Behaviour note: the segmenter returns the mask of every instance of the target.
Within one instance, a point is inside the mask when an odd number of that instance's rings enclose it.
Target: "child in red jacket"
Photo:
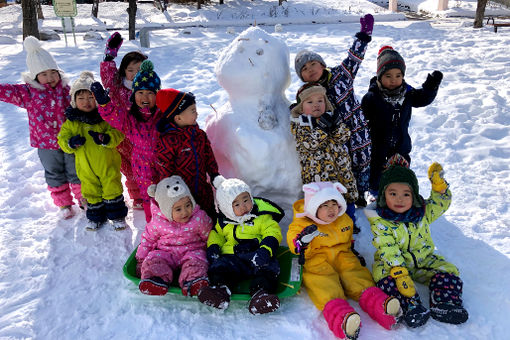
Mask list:
[[[198,204],[204,209],[211,218],[215,219],[214,197],[211,185],[208,181],[207,174],[212,182],[218,174],[218,166],[209,141],[205,132],[199,128],[196,121],[197,117],[196,103],[194,95],[189,92],[183,92],[173,89],[161,89],[156,96],[156,105],[163,114],[157,125],[157,129],[160,135],[156,147],[156,169],[159,180],[174,175],[180,175],[189,187]]]

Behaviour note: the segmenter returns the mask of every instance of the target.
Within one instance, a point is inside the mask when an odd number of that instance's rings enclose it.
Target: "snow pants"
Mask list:
[[[81,191],[81,183],[76,173],[75,162],[75,158],[74,154],[68,154],[60,150],[38,149],[38,155],[45,172],[45,180],[55,205],[59,207],[74,205],[71,191],[80,205],[82,196]]]
[[[221,256],[210,265],[208,273],[210,285],[227,285],[231,291],[242,280],[251,278],[250,287],[250,295],[252,295],[261,288],[270,293],[275,292],[277,287],[277,278],[280,272],[280,266],[276,258],[272,258],[267,266],[257,268],[252,264],[250,260],[253,256],[253,252],[242,254],[246,256],[242,257],[237,255],[229,254]]]
[[[328,252],[320,253],[305,261],[303,272],[303,283],[312,301],[317,308],[322,311],[326,303],[331,300],[339,298],[345,300],[348,298],[358,301],[363,291],[368,288],[375,286],[371,273],[367,268],[362,266],[359,260],[353,252],[339,252],[335,254]]]
[[[159,277],[170,284],[174,280],[174,271],[180,268],[181,269],[178,281],[181,288],[183,288],[185,283],[207,275],[208,262],[207,262],[205,249],[197,249],[182,253],[177,251],[161,250],[152,250],[143,261],[141,267],[141,279],[144,279],[152,277]]]

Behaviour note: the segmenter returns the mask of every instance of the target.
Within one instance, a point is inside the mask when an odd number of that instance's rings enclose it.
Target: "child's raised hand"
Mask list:
[[[366,14],[366,15],[360,18],[360,22],[361,26],[360,32],[362,32],[370,36],[372,35],[374,23],[374,17],[370,14]]]
[[[76,135],[72,137],[71,137],[68,142],[69,147],[73,149],[77,149],[79,147],[83,146],[86,140],[85,137],[84,137],[80,135]]]
[[[110,135],[102,133],[99,133],[92,130],[89,130],[88,133],[93,139],[96,144],[101,145],[107,145],[110,141],[111,139]]]
[[[92,82],[90,89],[92,93],[93,93],[96,100],[99,105],[103,105],[107,104],[110,100],[110,98],[107,91],[103,88],[102,84],[98,82],[94,82],[93,84]]]
[[[408,270],[404,267],[394,267],[390,269],[390,274],[395,280],[398,291],[403,295],[407,297],[413,297],[416,293],[414,283],[409,275]]]
[[[443,78],[443,76],[442,72],[436,70],[429,74],[428,73],[426,81],[423,83],[422,87],[424,88],[433,89],[437,89],[441,83]]]
[[[428,177],[432,184],[432,190],[442,193],[448,188],[448,184],[445,180],[443,176],[444,176],[444,172],[442,167],[439,163],[435,162],[429,166],[428,171]]]
[[[118,51],[123,43],[123,39],[119,32],[114,32],[108,39],[106,43],[105,53],[105,61],[109,61],[106,59],[113,60],[117,55]]]

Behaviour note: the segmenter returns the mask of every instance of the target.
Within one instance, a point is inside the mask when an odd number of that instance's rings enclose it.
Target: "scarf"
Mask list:
[[[99,113],[97,108],[90,112],[84,112],[76,108],[69,107],[65,112],[66,118],[70,120],[71,121],[77,121],[92,125],[94,125],[102,122],[103,120]]]
[[[407,85],[404,80],[401,85],[401,86],[392,90],[383,87],[379,80],[377,80],[377,84],[380,92],[383,99],[384,100],[389,103],[395,107],[397,104],[401,106],[405,98],[405,95],[407,91]]]
[[[387,207],[377,207],[376,210],[377,214],[384,219],[394,222],[401,222],[406,223],[408,222],[413,223],[417,223],[424,217],[425,211],[425,203],[420,207],[412,206],[409,210],[404,213],[397,213],[393,211]]]

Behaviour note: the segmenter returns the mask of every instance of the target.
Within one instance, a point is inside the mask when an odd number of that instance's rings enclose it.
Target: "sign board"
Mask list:
[[[77,11],[76,0],[52,0],[55,13],[57,16],[62,18],[65,17],[73,17],[77,15]]]

